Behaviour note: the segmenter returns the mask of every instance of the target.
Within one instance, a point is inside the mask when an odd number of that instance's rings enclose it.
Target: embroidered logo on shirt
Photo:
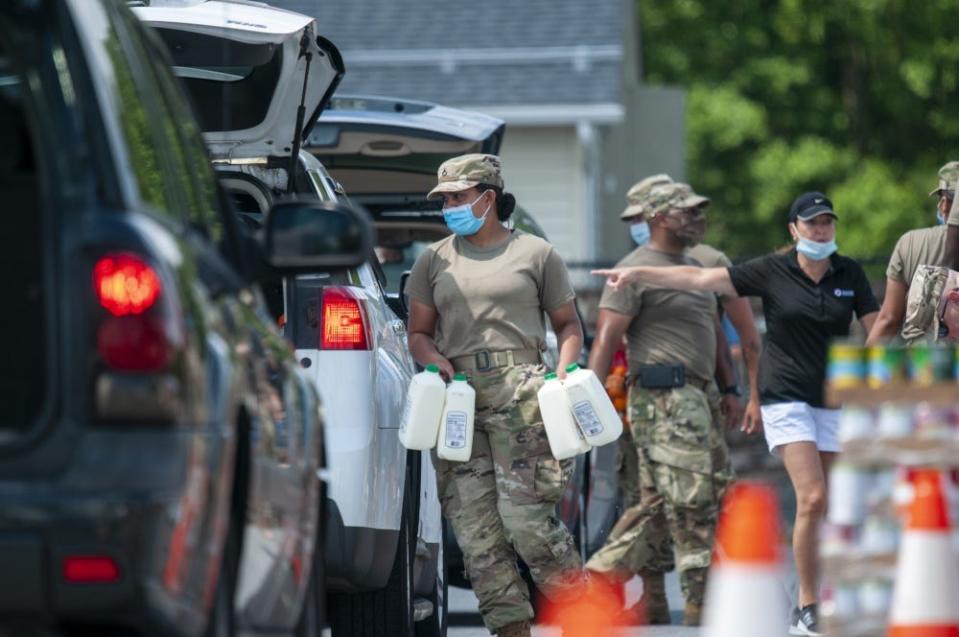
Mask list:
[[[834,291],[834,293],[837,298],[848,297],[854,297],[855,295],[854,290],[847,290],[836,288]]]

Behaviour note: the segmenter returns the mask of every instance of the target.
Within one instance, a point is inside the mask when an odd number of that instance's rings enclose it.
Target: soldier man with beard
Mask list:
[[[608,373],[611,354],[625,333],[628,342],[630,375],[629,421],[639,458],[640,502],[625,512],[605,545],[586,565],[593,574],[612,583],[623,582],[640,573],[649,589],[644,592],[644,603],[650,618],[669,620],[661,574],[649,571],[670,538],[675,545],[681,584],[686,600],[684,624],[698,626],[722,492],[730,479],[728,453],[722,431],[711,410],[711,397],[718,394],[713,374],[721,369],[723,387],[735,384],[728,365],[717,365],[717,339],[721,337],[715,295],[707,292],[681,292],[633,283],[619,290],[605,289],[601,300],[596,337],[588,364],[601,379]],[[652,188],[644,208],[652,240],[623,259],[618,267],[642,265],[650,266],[701,265],[684,253],[697,234],[691,229],[704,218],[707,199],[695,194],[687,184],[669,183]],[[728,410],[739,411],[738,397],[731,393],[719,400]]]

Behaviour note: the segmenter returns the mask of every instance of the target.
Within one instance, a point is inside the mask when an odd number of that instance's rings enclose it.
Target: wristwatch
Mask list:
[[[741,388],[738,384],[734,384],[721,389],[721,393],[724,395],[734,395],[738,397],[742,397],[743,393]]]

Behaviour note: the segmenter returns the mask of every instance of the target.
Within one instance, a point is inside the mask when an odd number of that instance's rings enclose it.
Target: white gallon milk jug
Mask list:
[[[567,376],[563,383],[576,421],[591,446],[601,446],[617,440],[622,432],[622,422],[603,386],[593,371],[581,368],[576,363],[567,367]]]
[[[538,401],[551,451],[554,457],[559,460],[567,459],[586,452],[591,448],[573,417],[566,390],[556,374],[551,372],[546,374],[544,384],[537,393]]]
[[[437,454],[440,458],[452,461],[466,462],[470,459],[472,448],[474,428],[475,404],[475,390],[467,383],[467,377],[463,374],[456,374],[452,382],[446,390],[446,403],[443,411],[437,447]]]
[[[405,448],[415,450],[428,450],[433,448],[436,443],[446,397],[446,385],[440,376],[438,365],[426,365],[426,370],[413,376],[409,384],[404,412],[399,431],[399,439]]]

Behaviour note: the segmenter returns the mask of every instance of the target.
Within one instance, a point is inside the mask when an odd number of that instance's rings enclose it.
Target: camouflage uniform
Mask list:
[[[607,539],[607,543],[615,541],[623,535],[630,532],[635,524],[635,515],[625,515],[631,510],[638,509],[643,491],[640,482],[640,452],[628,427],[619,440],[619,460],[618,475],[623,496],[624,514],[610,532]],[[667,531],[645,539],[650,552],[643,563],[642,574],[658,574],[670,572],[675,569],[675,558],[672,537]],[[707,386],[706,393],[714,428],[720,432],[724,421],[721,411],[721,396],[714,382]],[[724,475],[717,480],[720,500],[732,473],[724,438],[716,456],[720,473]],[[602,570],[602,568],[593,569],[592,560],[589,566],[591,570]]]
[[[668,571],[673,567],[673,542],[676,548],[682,588],[688,603],[701,605],[706,575],[711,559],[714,533],[722,495],[731,478],[728,453],[721,426],[720,395],[713,381],[703,381],[688,377],[684,387],[667,390],[644,389],[634,385],[629,389],[629,419],[631,434],[637,453],[639,502],[626,510],[612,531],[605,545],[588,561],[587,568],[610,579],[624,581],[636,574],[646,575]],[[653,183],[646,196],[643,212],[649,216],[672,208],[700,205],[705,199],[695,195],[687,185],[675,183]]]
[[[938,323],[937,308],[950,275],[950,269],[929,265],[923,265],[918,267],[909,288],[906,311],[904,317],[902,332],[902,337],[907,344],[912,344],[924,340],[935,340],[938,330]]]
[[[464,463],[443,461],[434,455],[443,514],[450,521],[464,555],[465,565],[487,629],[493,633],[505,626],[530,619],[533,615],[528,588],[517,570],[516,553],[525,561],[538,588],[552,601],[561,602],[577,599],[583,592],[584,578],[581,561],[570,532],[556,516],[556,506],[574,469],[574,458],[558,462],[551,454],[536,396],[547,370],[544,366],[529,364],[471,373],[470,381],[477,393],[474,441],[471,459]]]
[[[670,539],[676,543],[683,594],[701,591],[711,556],[714,531],[722,495],[730,479],[728,454],[724,438],[714,413],[718,392],[712,382],[698,387],[694,382],[681,388],[666,390],[649,390],[634,386],[630,388],[629,401],[631,433],[638,449],[640,502],[625,512],[604,547],[591,558],[587,568],[618,580],[627,580],[637,573],[663,569],[662,558],[670,544]]]

